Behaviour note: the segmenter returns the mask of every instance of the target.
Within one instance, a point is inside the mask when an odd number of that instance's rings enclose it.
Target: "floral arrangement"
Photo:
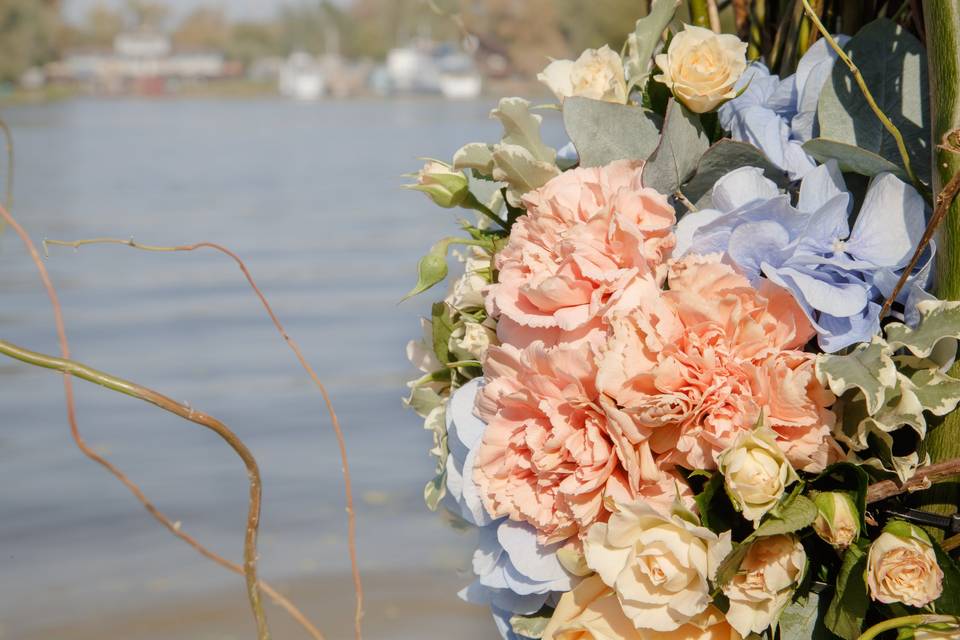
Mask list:
[[[932,230],[953,202],[957,179],[932,198],[931,132],[926,50],[898,21],[881,17],[850,35],[833,35],[805,0],[809,28],[821,31],[788,75],[774,73],[738,36],[678,22],[676,0],[657,0],[631,33],[621,55],[607,46],[548,64],[538,78],[555,94],[570,144],[557,151],[540,136],[541,115],[524,99],[504,98],[490,114],[504,126],[501,141],[464,145],[448,163],[430,159],[411,185],[441,207],[468,209],[476,219],[461,221],[465,234],[440,240],[420,262],[414,296],[446,279],[448,248],[462,245],[464,271],[423,322],[424,338],[408,345],[408,356],[424,375],[411,382],[408,404],[421,415],[432,434],[438,473],[425,489],[427,505],[478,531],[472,580],[460,597],[489,607],[502,637],[552,640],[960,638],[960,568],[949,552],[957,546],[958,520],[923,508],[924,498],[959,467],[939,461],[931,440],[960,401],[960,380],[950,374],[960,336],[960,302],[937,298]]]

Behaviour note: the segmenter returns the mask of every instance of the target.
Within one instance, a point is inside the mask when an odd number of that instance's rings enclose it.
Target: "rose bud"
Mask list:
[[[453,170],[451,166],[437,160],[428,160],[422,169],[412,177],[416,177],[418,181],[414,184],[404,185],[405,188],[424,192],[439,206],[445,208],[453,208],[459,206],[467,198],[469,191],[467,178],[462,172]]]
[[[763,516],[776,505],[783,494],[787,486],[797,480],[798,476],[782,452],[769,434],[758,431],[741,433],[730,447],[719,456],[719,470],[724,476],[725,488],[734,506],[741,511],[746,519],[751,520],[756,527]]]
[[[848,548],[860,535],[860,520],[855,503],[849,494],[844,492],[824,492],[816,495],[813,500],[818,510],[818,514],[812,526],[815,531],[822,539],[836,548],[841,549]]]

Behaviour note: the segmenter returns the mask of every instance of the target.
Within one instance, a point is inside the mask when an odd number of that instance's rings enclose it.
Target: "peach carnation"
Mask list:
[[[541,543],[548,544],[575,536],[596,521],[609,518],[605,498],[619,502],[641,498],[668,510],[676,497],[676,486],[682,486],[680,498],[689,501],[691,496],[671,473],[658,474],[659,481],[642,485],[629,481],[624,470],[622,443],[614,441],[609,432],[607,416],[597,402],[596,380],[597,368],[589,343],[548,347],[539,341],[520,349],[511,345],[489,348],[484,364],[486,383],[477,397],[477,413],[487,424],[477,456],[474,478],[480,490],[485,509],[492,515],[530,523],[539,531]]]
[[[500,316],[499,332],[502,341],[524,346],[535,339],[554,344],[566,336],[580,337],[586,331],[599,325],[598,319],[613,295],[636,274],[653,274],[660,281],[665,273],[664,262],[676,244],[672,229],[676,217],[665,196],[641,185],[642,162],[618,161],[601,168],[580,168],[565,172],[522,198],[527,213],[514,224],[507,246],[496,256],[495,265],[499,272],[499,281],[488,290],[488,308],[492,315]]]
[[[764,280],[757,290],[731,266],[722,263],[719,255],[703,256],[690,255],[670,265],[667,292],[649,275],[634,279],[609,311],[610,338],[599,359],[598,387],[633,424],[620,425],[637,454],[640,476],[646,478],[655,473],[654,466],[666,462],[689,468],[715,469],[719,454],[732,444],[738,434],[754,427],[762,413],[765,424],[775,432],[778,444],[796,468],[814,471],[823,469],[831,452],[830,432],[834,416],[827,409],[834,397],[817,382],[813,372],[813,355],[799,350],[814,332],[789,293]]]

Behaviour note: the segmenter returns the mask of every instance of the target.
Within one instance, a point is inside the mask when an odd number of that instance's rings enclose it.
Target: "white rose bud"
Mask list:
[[[586,49],[576,61],[566,60],[554,60],[537,76],[538,80],[546,84],[561,102],[568,97],[576,96],[609,102],[623,104],[627,103],[627,89],[623,65],[620,56],[606,45],[598,49]]]
[[[815,532],[825,541],[836,548],[841,549],[848,548],[860,535],[860,520],[855,503],[849,494],[844,492],[824,492],[816,495],[813,500],[818,510],[818,514],[812,526]]]
[[[745,638],[752,632],[759,634],[777,622],[782,611],[791,600],[796,587],[803,577],[806,565],[806,554],[802,545],[795,535],[779,535],[759,538],[750,548],[734,578],[722,590],[728,598],[730,604],[726,617],[731,626]]]
[[[669,87],[675,97],[694,113],[704,113],[714,110],[724,102],[736,96],[735,84],[746,69],[746,54],[747,44],[730,34],[717,34],[709,29],[684,24],[684,30],[673,38],[666,53],[657,55],[655,60],[662,73],[654,78]]]
[[[615,591],[625,614],[637,628],[663,632],[672,631],[692,622],[711,605],[711,591],[709,583],[723,558],[731,551],[731,532],[718,535],[678,514],[664,516],[646,503],[620,504],[620,510],[613,513],[607,523],[595,523],[588,529],[583,544],[587,565],[597,573],[606,585]]]
[[[451,166],[435,160],[428,160],[424,166],[415,176],[417,180],[416,184],[404,185],[405,188],[424,192],[438,205],[445,208],[452,208],[458,206],[465,201],[469,193],[468,179],[462,172],[453,170]]]
[[[892,521],[884,529],[880,536],[871,544],[867,561],[867,583],[870,595],[874,600],[884,603],[900,602],[915,607],[922,607],[939,598],[942,592],[943,573],[937,562],[935,552],[928,536],[922,529],[903,521]]]
[[[451,334],[448,345],[449,349],[457,360],[473,360],[480,361],[491,344],[497,344],[495,331],[481,324],[472,322],[466,322],[461,326],[456,328]]]
[[[725,488],[735,507],[757,526],[764,515],[778,503],[787,486],[797,480],[798,476],[771,435],[760,431],[741,433],[730,447],[722,453],[719,459],[719,470],[724,477]]]

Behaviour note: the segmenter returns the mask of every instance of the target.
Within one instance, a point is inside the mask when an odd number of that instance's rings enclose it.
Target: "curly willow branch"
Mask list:
[[[912,183],[922,192],[923,187],[913,170],[908,152],[901,133],[889,118],[883,113],[866,84],[859,69],[849,56],[832,36],[822,23],[819,16],[810,4],[809,0],[802,0],[803,6],[807,15],[850,71],[862,94],[873,112],[887,131],[895,140],[904,168]]]
[[[156,252],[188,252],[203,248],[216,250],[232,258],[240,269],[251,287],[260,300],[271,320],[323,397],[337,441],[342,464],[346,508],[348,519],[348,544],[356,601],[354,621],[356,639],[361,640],[361,624],[363,609],[363,592],[357,556],[356,541],[356,520],[353,499],[352,484],[345,441],[340,423],[327,390],[312,367],[306,359],[295,340],[289,335],[253,278],[245,264],[237,254],[222,246],[207,242],[176,246],[154,246],[137,243],[132,239],[126,240],[114,238],[96,238],[73,241],[44,240],[45,251],[50,245],[71,247],[76,249],[82,246],[96,244],[118,244],[145,251]]]
[[[15,165],[14,146],[12,133],[7,123],[0,117],[0,129],[4,137],[7,159],[5,178],[5,186],[4,205],[8,211],[12,210],[13,204],[14,171]],[[4,227],[0,224],[0,231]]]
[[[866,496],[866,503],[874,503],[904,493],[926,489],[931,485],[960,476],[960,459],[951,459],[919,468],[912,478],[901,484],[891,480],[885,480],[869,485]]]
[[[64,359],[70,360],[70,348],[66,333],[62,310],[56,290],[31,238],[6,208],[0,206],[0,217],[13,228],[20,238],[35,264],[52,306],[61,354]],[[141,491],[116,467],[90,449],[80,434],[76,417],[74,391],[70,374],[64,373],[64,387],[67,416],[72,436],[78,447],[86,456],[102,465],[130,489],[146,508],[168,528],[177,529],[165,518],[161,518],[162,514],[150,505]],[[258,583],[255,572],[256,564],[255,542],[260,509],[254,514],[251,505],[251,514],[257,516],[249,523],[255,526],[249,527],[244,540],[252,539],[254,546],[252,555],[245,558],[245,564],[241,571],[246,577],[250,602],[256,618],[261,638],[270,638],[259,597]],[[230,563],[206,550],[190,538],[176,534],[204,555],[227,567]],[[254,476],[251,476],[251,501],[254,495]],[[257,502],[259,502],[259,477],[256,477],[257,485]]]

